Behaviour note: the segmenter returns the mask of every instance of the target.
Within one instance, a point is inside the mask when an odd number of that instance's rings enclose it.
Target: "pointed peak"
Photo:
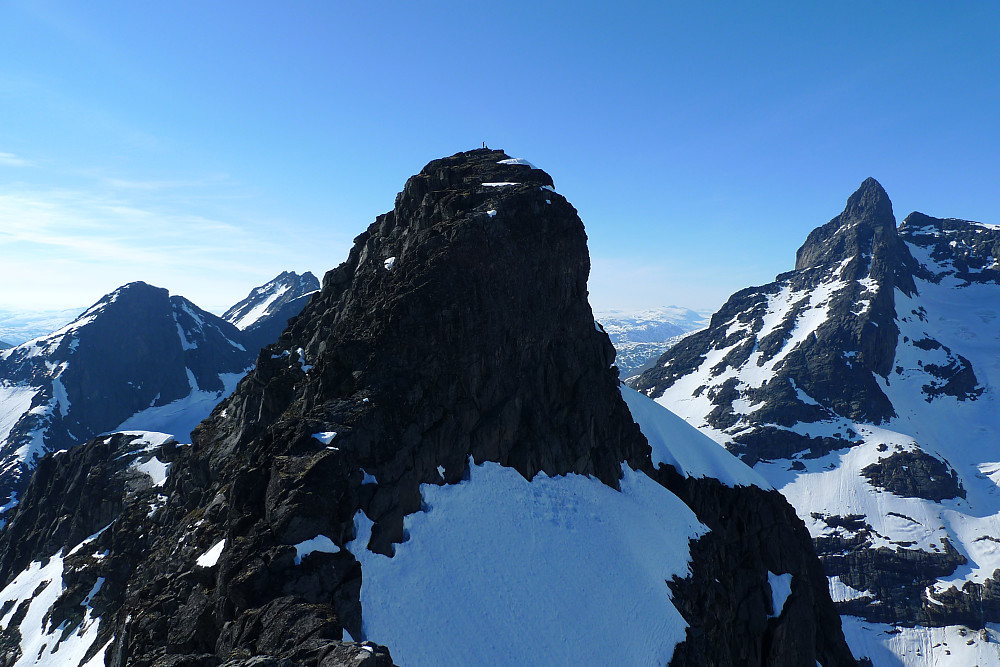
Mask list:
[[[895,220],[890,199],[881,184],[870,176],[862,182],[860,186],[848,199],[844,211],[826,224],[813,230],[796,254],[796,271],[819,265],[833,265],[848,257],[872,252],[872,244],[875,238],[898,239]]]
[[[891,202],[888,195],[879,182],[872,177],[868,177],[848,199],[846,207],[841,217],[845,222],[854,221],[860,218],[873,218],[873,220],[881,220],[892,219],[893,226],[895,226]]]

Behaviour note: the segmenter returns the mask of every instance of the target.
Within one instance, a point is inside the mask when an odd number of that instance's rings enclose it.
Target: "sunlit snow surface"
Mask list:
[[[362,564],[363,638],[389,646],[399,665],[667,664],[687,625],[671,602],[666,580],[688,574],[688,540],[706,531],[686,504],[645,475],[625,468],[620,493],[592,478],[572,474],[551,478],[539,473],[530,483],[514,470],[490,463],[470,466],[469,479],[453,485],[422,484],[424,510],[404,518],[407,538],[390,558],[367,551],[372,522],[360,512],[356,518],[357,538],[347,546]]]
[[[163,406],[154,406],[137,413],[117,426],[110,432],[126,431],[139,429],[173,434],[178,440],[190,442],[191,433],[198,424],[207,417],[218,403],[231,394],[244,374],[240,373],[226,373],[218,375],[224,385],[224,390],[220,392],[199,390],[195,381],[191,394]]]
[[[197,558],[196,563],[199,567],[205,567],[207,568],[215,566],[225,547],[226,540],[222,539],[214,545],[207,551]]]
[[[849,616],[842,616],[842,625],[845,636],[854,655],[870,657],[874,666],[908,667],[943,666],[970,667],[975,666],[983,667],[1000,664],[1000,625],[990,624],[983,630],[972,630],[963,627],[951,626],[939,628],[903,627],[897,628],[883,624],[871,623]]]
[[[341,549],[327,536],[320,534],[313,538],[306,540],[295,545],[296,553],[294,561],[296,565],[301,564],[303,558],[315,552],[328,553],[338,553]]]
[[[63,584],[63,554],[61,550],[49,558],[45,564],[37,561],[32,563],[12,580],[0,593],[0,605],[10,608],[0,619],[0,627],[7,628],[12,622],[20,605],[28,602],[27,612],[16,627],[20,633],[20,643],[21,655],[11,667],[24,667],[31,665],[46,667],[77,667],[97,637],[99,619],[93,616],[93,610],[89,605],[89,597],[82,602],[83,618],[79,626],[70,632],[63,626],[54,626],[48,617],[50,609],[65,588]],[[105,645],[83,667],[96,667],[104,664]],[[81,543],[78,548],[94,539],[96,534]]]
[[[268,308],[289,289],[289,285],[282,285],[264,300],[231,322],[239,329],[245,330],[257,322],[267,314]]]
[[[647,439],[652,449],[652,461],[655,465],[662,463],[671,465],[686,477],[712,477],[729,486],[756,486],[766,489],[773,488],[762,476],[739,461],[726,450],[665,408],[646,396],[626,386],[621,386],[621,393],[634,419]]]

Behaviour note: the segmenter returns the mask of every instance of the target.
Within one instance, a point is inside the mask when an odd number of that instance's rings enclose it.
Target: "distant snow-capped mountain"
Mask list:
[[[638,389],[681,416],[747,462],[783,492],[811,532],[855,655],[871,657],[875,664],[940,665],[999,665],[1000,579],[1000,445],[995,441],[1000,425],[1000,226],[912,214],[897,228],[888,195],[870,178],[851,196],[843,213],[811,233],[797,253],[795,270],[779,275],[774,283],[737,292],[713,317],[709,327],[682,340],[634,383]]]
[[[690,332],[703,328],[707,325],[709,313],[676,306],[669,306],[637,312],[615,310],[595,311],[595,318],[605,330],[617,352],[615,364],[619,367],[621,377],[627,378],[642,372],[670,347]]]
[[[222,315],[223,319],[231,323],[242,331],[249,347],[257,349],[275,340],[284,329],[289,319],[299,314],[312,294],[319,290],[320,286],[318,279],[309,271],[300,275],[286,270],[267,283],[252,290],[247,297],[231,307]]]
[[[238,329],[180,296],[170,296],[167,290],[138,282],[124,286],[105,296],[64,328],[0,353],[0,496],[5,496],[20,486],[23,475],[43,453],[73,446],[99,433],[128,427],[138,419],[150,427],[164,427],[184,438],[224,394],[228,394],[253,362],[253,356],[242,343]],[[190,408],[207,403],[206,408],[187,416]]]
[[[191,432],[234,387],[255,361],[260,347],[277,338],[289,318],[297,314],[306,303],[305,290],[318,281],[310,273],[300,277],[286,272],[251,293],[260,298],[243,311],[244,331],[181,297],[141,282],[130,283],[110,293],[62,328],[0,352],[0,501],[17,491],[37,458],[49,451],[69,448],[102,432],[138,430],[164,432],[189,442]],[[34,319],[29,315],[12,315],[10,321],[39,323],[48,320]]]

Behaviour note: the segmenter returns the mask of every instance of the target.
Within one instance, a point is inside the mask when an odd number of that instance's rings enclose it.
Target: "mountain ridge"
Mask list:
[[[433,161],[407,181],[394,206],[358,236],[346,262],[326,274],[320,291],[275,342],[259,353],[257,366],[194,432],[190,448],[165,443],[143,446],[144,486],[123,488],[121,465],[94,467],[93,486],[118,489],[116,518],[94,511],[77,533],[96,532],[50,565],[72,581],[51,613],[52,627],[86,628],[87,638],[74,644],[88,658],[102,656],[112,665],[309,665],[386,665],[398,661],[446,664],[463,655],[522,655],[577,662],[604,658],[682,664],[854,664],[804,527],[777,491],[756,486],[757,475],[662,409],[619,385],[612,344],[595,323],[586,296],[589,256],[582,222],[546,173],[500,151],[481,149]],[[79,478],[79,461],[136,446],[116,435],[44,460],[50,478],[34,477],[31,502],[15,507],[8,538],[33,545],[59,515],[62,499],[41,492]],[[16,564],[0,551],[0,571],[24,578],[22,588],[9,589],[7,607],[19,609],[49,554],[22,555]],[[505,502],[524,511],[502,514],[523,530],[497,542],[493,521],[461,522]],[[7,645],[24,647],[34,612],[0,634]],[[433,604],[459,580],[465,588],[461,606]],[[406,584],[407,563],[421,563],[416,584],[438,583],[425,594]],[[464,623],[481,612],[508,620],[494,624]],[[569,540],[577,557],[558,558],[557,540]],[[506,598],[492,575],[517,583]],[[656,614],[631,615],[639,603]],[[456,524],[471,527],[457,536],[447,530]],[[610,628],[621,629],[610,642],[601,640]]]

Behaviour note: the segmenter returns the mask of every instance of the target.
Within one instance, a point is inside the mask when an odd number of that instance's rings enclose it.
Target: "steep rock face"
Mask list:
[[[4,416],[0,425],[0,494],[5,500],[24,485],[24,475],[44,452],[72,447],[97,434],[114,429],[134,415],[164,407],[198,392],[220,396],[233,388],[235,379],[252,364],[252,356],[240,342],[240,332],[234,327],[179,296],[170,296],[166,290],[138,282],[125,285],[104,297],[67,326],[55,332],[0,353],[0,403]]]
[[[243,339],[248,349],[257,350],[270,343],[274,342],[286,327],[289,320],[299,314],[305,306],[311,295],[320,289],[320,283],[312,273],[306,272],[301,275],[286,270],[264,285],[254,288],[247,297],[227,310],[221,317],[243,331]]]
[[[659,469],[659,481],[683,499],[710,528],[710,532],[692,545],[692,576],[670,582],[682,614],[690,626],[685,641],[678,646],[671,665],[758,665],[853,664],[853,656],[840,642],[840,620],[825,588],[823,568],[804,545],[809,543],[808,531],[779,493],[752,487],[730,488],[710,478],[682,478],[666,467]],[[789,578],[789,596],[783,600],[776,581],[782,575]]]
[[[849,638],[858,655],[899,655],[917,637],[935,638],[925,660],[1000,662],[1000,657],[955,649],[967,626],[977,631],[993,621],[996,559],[991,536],[1000,513],[996,500],[997,466],[986,435],[997,428],[993,378],[998,378],[1000,346],[992,323],[1000,311],[995,265],[1000,231],[989,225],[910,214],[897,231],[886,193],[870,178],[849,200],[843,214],[811,233],[797,254],[795,271],[779,275],[773,284],[739,291],[714,315],[709,328],[684,339],[636,382],[636,386],[739,455],[784,493],[808,527],[830,581],[831,591],[850,628]],[[905,640],[895,639],[881,623],[908,627]]]
[[[605,619],[588,629],[590,639],[617,621],[643,641],[609,646],[614,655],[644,655],[643,663],[722,664],[733,655],[750,664],[853,664],[803,528],[775,490],[745,488],[758,477],[686,426],[675,434],[642,417],[657,446],[644,437],[620,391],[609,338],[596,327],[585,295],[589,262],[582,222],[545,173],[499,151],[479,150],[432,162],[407,182],[394,207],[358,237],[347,261],[324,277],[323,289],[260,356],[256,367],[196,431],[192,447],[161,446],[156,455],[171,468],[156,498],[126,493],[125,510],[89,544],[113,550],[101,562],[126,563],[119,571],[91,569],[86,581],[115,577],[117,597],[103,608],[98,641],[114,637],[102,650],[107,664],[136,666],[251,664],[254,659],[322,667],[391,662],[384,648],[344,640],[395,636],[392,627],[419,626],[418,655],[398,643],[405,660],[438,660],[457,641],[457,656],[486,647],[495,662],[515,653],[494,625],[480,647],[463,646],[462,618],[477,600],[502,610],[507,623],[533,610],[502,606],[525,590],[543,611],[554,596],[573,601],[583,579],[588,591],[564,618],[544,614],[542,633],[529,642],[522,624],[513,640],[530,651],[562,650],[562,657],[597,650],[586,642],[558,641],[580,616]],[[394,608],[410,587],[379,589],[402,562],[422,554],[425,567],[444,563],[445,584],[422,597],[433,602],[455,586],[448,564],[496,557],[461,581],[469,587],[444,628],[420,626],[427,618]],[[29,508],[27,496],[11,522],[36,554],[59,545],[47,523],[62,510]],[[561,573],[594,549],[599,532],[613,548],[607,566],[555,582],[538,580],[532,562],[551,561]],[[529,498],[516,513],[458,534],[447,532],[453,522],[517,495]],[[663,616],[611,618],[610,604],[634,599],[655,605]],[[38,562],[14,550],[0,571],[27,577]],[[649,585],[619,591],[617,568],[650,573]],[[494,527],[506,522],[532,528],[495,542]],[[77,474],[64,456],[56,457],[57,478],[76,479]],[[448,543],[428,545],[429,526],[443,527]],[[592,595],[611,590],[608,609],[592,609]],[[720,596],[707,601],[701,583],[717,580]],[[585,542],[567,555],[550,538]],[[94,485],[107,487],[110,472],[98,465]],[[470,493],[475,503],[448,504],[453,493]],[[72,533],[74,540],[110,516],[103,515]],[[68,483],[40,477],[39,488],[65,488]],[[495,567],[508,586],[484,583]],[[694,472],[698,467],[725,476],[727,483]],[[623,517],[639,519],[633,541]],[[418,570],[416,584],[437,580]],[[689,555],[695,582],[685,583]],[[388,636],[376,621],[389,618]],[[484,555],[480,539],[495,546]],[[518,562],[537,550],[537,561]]]
[[[893,408],[875,378],[890,374],[898,331],[895,321],[894,289],[912,294],[915,263],[896,233],[891,205],[882,187],[870,178],[849,199],[843,213],[811,233],[797,253],[796,271],[780,275],[772,284],[735,293],[712,319],[709,328],[686,338],[634,384],[652,396],[660,396],[683,377],[690,393],[711,405],[705,421],[717,433],[738,431],[733,449],[751,463],[758,458],[790,457],[801,452],[815,457],[851,444],[845,433],[825,437],[810,437],[788,429],[794,423],[827,421],[834,414],[878,424],[894,416]],[[747,418],[732,406],[743,402],[756,408]],[[747,428],[752,420],[763,426]]]

